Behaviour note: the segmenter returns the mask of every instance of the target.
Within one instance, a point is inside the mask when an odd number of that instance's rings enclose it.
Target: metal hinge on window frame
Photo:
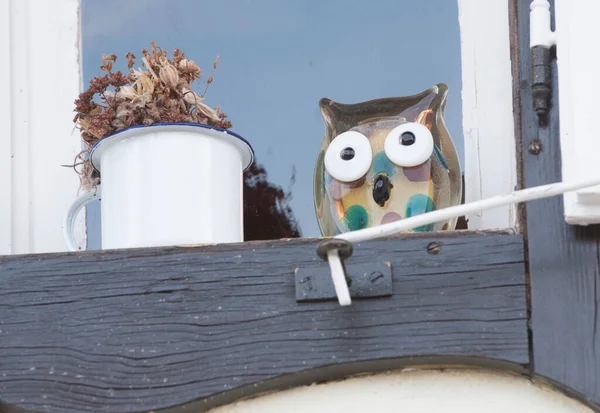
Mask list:
[[[548,114],[550,109],[552,93],[552,76],[551,63],[553,59],[553,49],[556,45],[556,36],[551,27],[551,17],[550,4],[548,0],[532,0],[530,7],[530,38],[531,60],[531,83],[533,102],[533,108],[538,116],[538,120],[541,125],[546,125],[548,121]]]

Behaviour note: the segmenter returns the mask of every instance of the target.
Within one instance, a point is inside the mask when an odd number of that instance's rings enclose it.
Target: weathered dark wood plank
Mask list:
[[[202,247],[112,251],[68,254],[0,257],[0,409],[10,413],[15,406],[41,412],[140,412],[164,408],[171,412],[198,411],[264,390],[349,374],[424,362],[473,363],[485,365],[504,362],[520,365],[528,364],[528,346],[523,238],[519,235],[496,233],[447,233],[410,236],[359,244],[346,264],[390,261],[393,273],[393,297],[358,300],[344,309],[335,302],[297,303],[294,285],[294,268],[325,266],[316,256],[316,239]],[[438,255],[427,253],[428,244],[435,241],[441,245]]]
[[[600,299],[599,274],[599,246],[600,226],[583,227],[571,226],[564,222],[562,196],[531,202],[526,207],[526,231],[531,284],[533,364],[535,374],[549,379],[572,391],[580,393],[580,397],[600,404],[600,350],[598,308]],[[539,129],[532,107],[530,81],[529,26],[529,0],[514,0],[518,22],[513,21],[513,32],[518,29],[519,67],[520,78],[516,79],[515,95],[519,95],[520,113],[520,134],[522,138],[523,173],[525,186],[529,187],[561,181],[561,164],[559,134],[557,66],[552,67],[554,78],[553,87],[554,93],[549,125]],[[527,149],[532,140],[540,138],[543,150],[537,155],[530,154]]]

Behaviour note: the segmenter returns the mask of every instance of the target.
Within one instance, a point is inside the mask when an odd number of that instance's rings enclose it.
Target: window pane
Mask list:
[[[220,61],[204,102],[213,107],[220,106],[233,123],[232,130],[248,139],[255,148],[257,163],[265,169],[270,183],[291,194],[289,205],[303,237],[320,236],[313,204],[313,173],[324,132],[324,126],[318,104],[320,98],[327,97],[341,103],[355,103],[380,97],[412,95],[441,82],[446,83],[450,90],[445,119],[463,164],[461,102],[460,45],[457,2],[446,0],[374,0],[370,2],[352,2],[344,0],[313,0],[293,1],[267,0],[223,0],[219,1],[177,0],[83,0],[83,66],[85,86],[92,77],[99,75],[102,53],[119,55],[116,68],[127,70],[125,56],[128,51],[139,56],[142,48],[149,48],[153,40],[171,55],[174,48],[180,48],[204,70],[204,82],[218,54]],[[261,224],[246,234],[252,238],[278,238],[283,235],[280,217],[254,216],[247,211],[246,220]],[[89,208],[89,248],[99,248],[99,222],[97,209]],[[203,84],[198,84],[197,91],[203,92]]]

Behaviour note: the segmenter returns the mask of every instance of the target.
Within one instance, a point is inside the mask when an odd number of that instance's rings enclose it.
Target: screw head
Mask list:
[[[432,242],[427,245],[427,252],[432,255],[438,255],[441,250],[441,244],[440,244],[436,242]]]
[[[380,284],[382,281],[383,283],[384,276],[382,272],[378,271],[373,271],[369,276],[369,281],[374,284]]]
[[[542,145],[541,141],[537,140],[532,140],[528,146],[528,152],[533,155],[538,155],[542,150]]]

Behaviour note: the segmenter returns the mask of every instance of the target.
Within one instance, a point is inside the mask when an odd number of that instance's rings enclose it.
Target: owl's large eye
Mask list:
[[[425,126],[419,123],[405,123],[393,129],[386,138],[384,145],[385,152],[389,159],[397,165],[403,167],[413,167],[424,163],[431,157],[434,147],[433,137],[429,129]]]
[[[344,182],[350,182],[355,181],[363,177],[368,171],[371,166],[372,160],[372,151],[370,143],[367,137],[360,133],[355,131],[347,131],[337,136],[330,144],[326,152],[324,160],[326,171],[335,179]]]

